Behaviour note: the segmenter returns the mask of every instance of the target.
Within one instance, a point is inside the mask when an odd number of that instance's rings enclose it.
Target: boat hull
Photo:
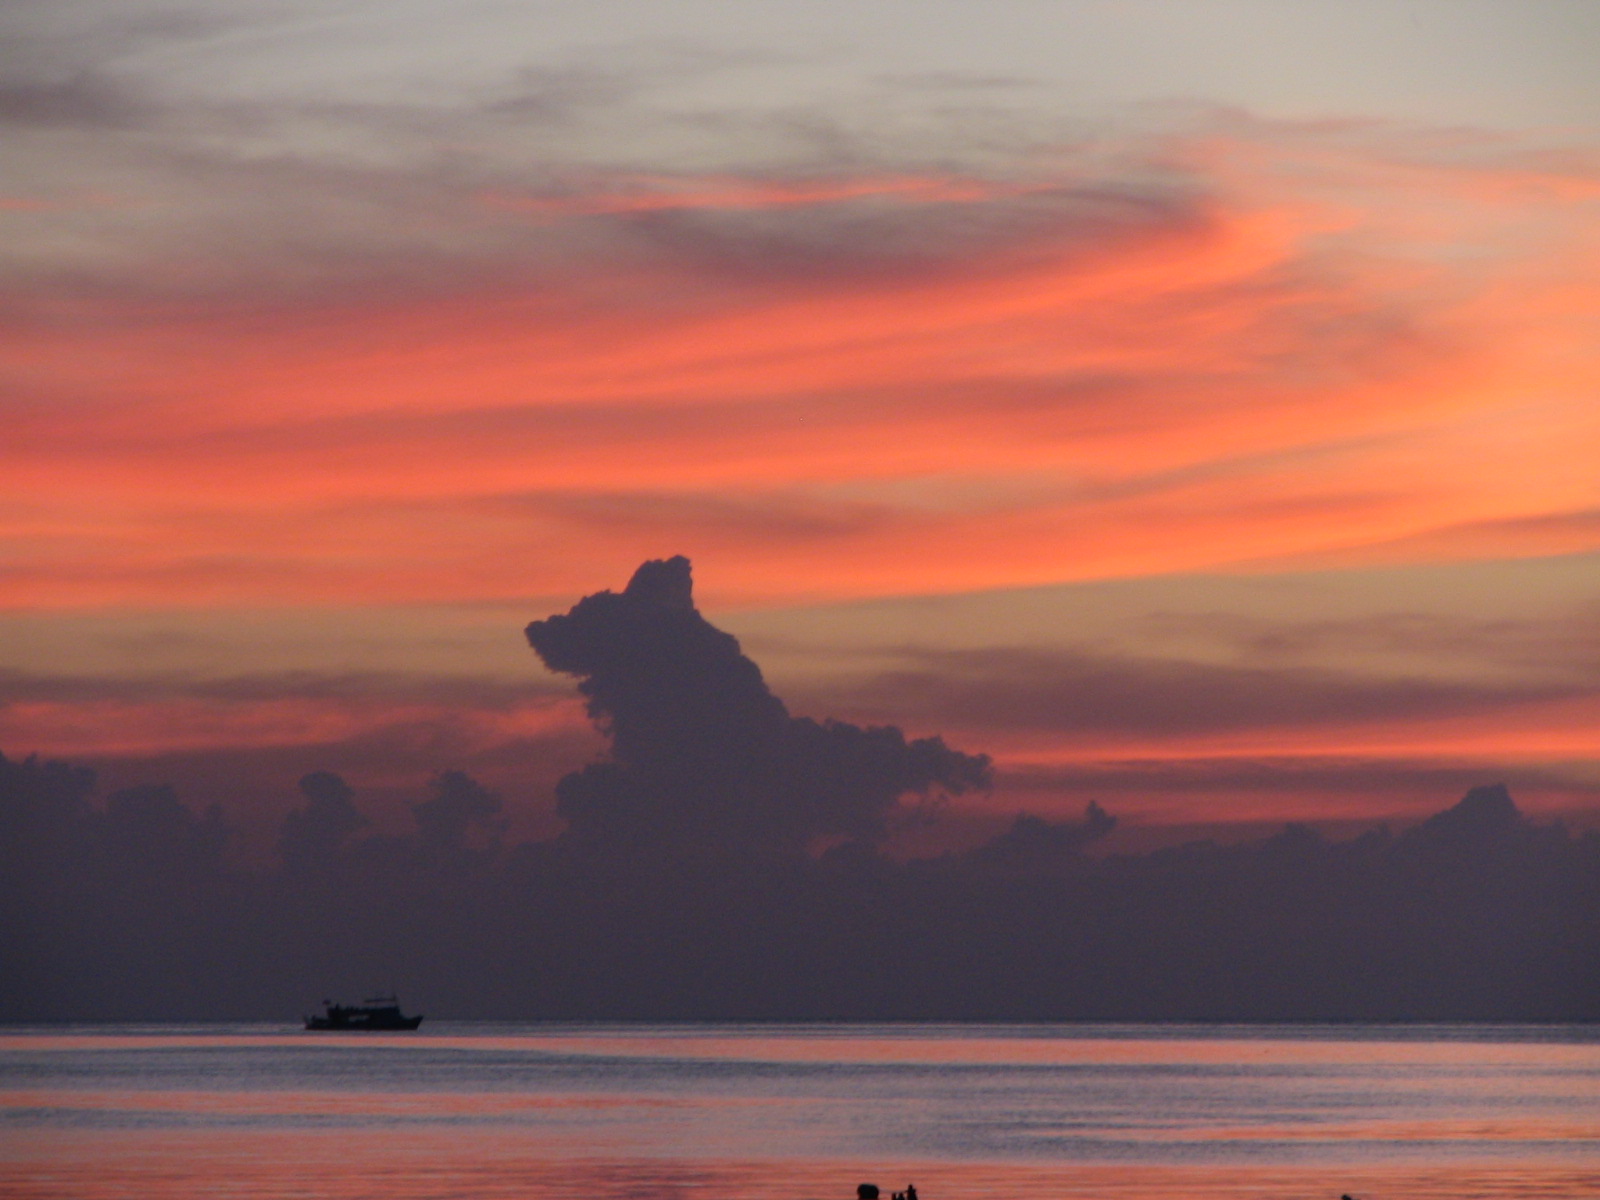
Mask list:
[[[319,1031],[379,1032],[416,1030],[424,1018],[420,1016],[387,1020],[342,1019],[337,1020],[326,1017],[310,1017],[306,1019],[305,1029]]]
[[[324,1000],[324,1015],[305,1017],[305,1029],[312,1031],[373,1032],[408,1031],[416,1030],[423,1020],[422,1016],[407,1017],[403,1012],[395,996],[374,997],[359,1005],[346,1005]]]
[[[390,1030],[407,1029],[415,1029],[422,1024],[422,1019],[417,1016],[406,1016],[395,1021],[332,1021],[324,1016],[309,1016],[306,1020],[306,1029],[321,1029],[358,1034],[387,1034]]]

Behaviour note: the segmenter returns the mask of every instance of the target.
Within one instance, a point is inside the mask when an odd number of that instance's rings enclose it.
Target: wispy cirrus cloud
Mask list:
[[[614,185],[561,201],[585,229],[470,281],[481,245],[454,260],[462,273],[443,291],[417,258],[422,283],[363,300],[256,303],[242,284],[206,303],[82,301],[12,329],[25,384],[12,406],[18,437],[12,476],[31,490],[70,487],[107,584],[156,601],[204,575],[247,598],[250,563],[207,541],[208,512],[255,527],[254,546],[299,545],[298,561],[270,560],[271,574],[325,579],[319,598],[348,595],[360,570],[321,571],[307,527],[361,542],[424,507],[439,527],[536,479],[564,532],[585,509],[597,517],[597,561],[640,556],[677,531],[691,550],[752,552],[743,594],[776,598],[739,526],[670,521],[667,512],[710,514],[693,493],[708,484],[732,495],[728,516],[765,507],[877,512],[870,531],[851,518],[796,551],[847,594],[935,588],[941,564],[919,560],[907,531],[975,562],[965,586],[999,586],[1321,555],[1516,553],[1516,540],[1452,532],[1560,525],[1559,550],[1588,549],[1585,523],[1559,518],[1588,501],[1580,455],[1594,420],[1578,402],[1587,365],[1575,337],[1582,310],[1558,313],[1583,271],[1498,244],[1488,217],[1481,250],[1503,266],[1453,273],[1427,238],[1397,249],[1332,203],[1248,194],[1250,159],[1197,147],[1183,177],[1159,188],[1113,180],[1046,187],[1000,179],[927,202],[942,177],[806,179],[674,180],[668,208],[618,211]],[[162,531],[162,562],[117,564],[123,535],[92,513],[105,505]],[[50,567],[36,559],[15,576],[29,603],[48,603]],[[621,534],[614,517],[629,492],[661,519]],[[1294,130],[1275,151],[1269,194],[1308,139]],[[1481,490],[1467,473],[1494,448],[1506,486]],[[383,593],[413,571],[397,561],[372,564],[371,588]],[[1344,189],[1361,188],[1360,156],[1345,146],[1335,157]],[[536,548],[539,523],[505,523],[504,534]],[[1457,164],[1432,176],[1458,202]],[[526,581],[545,591],[578,588],[574,577]],[[1530,330],[1528,312],[1560,319]],[[115,384],[96,364],[116,358]]]

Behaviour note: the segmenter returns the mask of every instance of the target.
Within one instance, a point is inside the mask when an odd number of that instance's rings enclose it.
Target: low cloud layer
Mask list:
[[[531,842],[511,835],[504,791],[459,768],[432,770],[402,829],[373,819],[368,796],[332,770],[307,771],[276,833],[273,859],[251,858],[219,802],[188,803],[167,783],[100,789],[92,771],[52,761],[0,759],[0,1020],[240,1017],[286,1021],[320,996],[394,986],[434,1018],[1173,1020],[1594,1020],[1600,981],[1586,930],[1600,919],[1600,837],[1528,819],[1502,784],[1477,782],[1458,803],[1399,833],[1380,827],[1340,841],[1299,823],[1228,847],[1204,840],[1135,854],[1117,848],[1117,805],[1089,802],[1072,821],[1023,811],[981,845],[905,861],[888,853],[884,836],[898,820],[939,818],[923,800],[987,786],[989,760],[899,730],[793,717],[734,639],[695,610],[687,559],[647,561],[622,592],[603,591],[528,627],[528,640],[550,668],[574,678],[611,752],[556,785],[565,831]]]
[[[998,1020],[1595,1020],[1600,983],[1586,930],[1600,918],[1600,838],[1528,821],[1500,785],[1482,785],[1416,828],[1331,841],[1303,825],[1226,848],[1206,842],[1141,854],[1093,853],[1116,828],[1115,816],[1096,806],[1069,823],[1022,815],[993,840],[965,853],[901,864],[858,841],[821,854],[724,853],[686,839],[563,838],[512,846],[499,839],[498,798],[460,772],[436,776],[408,834],[373,833],[354,790],[329,772],[306,775],[271,867],[243,867],[231,854],[237,833],[213,809],[200,816],[164,785],[96,794],[93,773],[54,762],[0,760],[0,1020],[243,1018],[289,1023],[318,997],[393,986],[432,1018]]]
[[[1593,562],[1572,558],[1527,564],[1509,577],[1486,565],[1342,575],[1203,577],[795,611],[723,611],[792,714],[942,734],[951,746],[982,746],[996,761],[992,798],[957,798],[954,810],[980,824],[1023,808],[1060,817],[1115,797],[1124,829],[1275,819],[1410,821],[1486,774],[1511,781],[1527,811],[1592,823],[1596,806],[1591,729],[1599,714]],[[405,822],[417,781],[447,765],[467,770],[504,795],[516,835],[543,834],[558,822],[553,786],[604,744],[565,675],[527,675],[518,628],[530,605],[507,609],[285,615],[145,614],[136,625],[109,614],[31,615],[14,644],[27,669],[0,672],[0,746],[93,765],[113,787],[156,777],[188,794],[222,794],[229,815],[259,834],[286,812],[294,779],[314,770],[336,770],[361,786],[391,827]],[[564,597],[530,602],[536,611],[568,607]]]

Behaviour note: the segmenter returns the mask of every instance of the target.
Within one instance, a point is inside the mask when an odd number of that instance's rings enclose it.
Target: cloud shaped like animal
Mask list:
[[[622,593],[605,591],[586,597],[567,613],[529,624],[528,641],[549,669],[577,677],[591,717],[612,742],[611,756],[564,778],[557,787],[559,809],[575,837],[627,841],[692,840],[705,843],[799,847],[816,837],[880,838],[892,811],[908,794],[960,793],[991,784],[991,760],[950,749],[939,737],[908,740],[900,729],[794,717],[767,686],[757,665],[742,653],[738,640],[707,622],[694,606],[690,561],[682,556],[643,563]]]

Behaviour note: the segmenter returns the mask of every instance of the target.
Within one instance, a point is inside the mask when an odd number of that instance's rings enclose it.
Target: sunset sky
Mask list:
[[[378,802],[416,797],[428,775],[460,767],[502,791],[522,833],[553,831],[551,783],[600,749],[568,680],[543,670],[521,629],[669,554],[691,557],[701,611],[737,636],[794,713],[897,725],[997,759],[995,792],[956,801],[956,816],[1074,815],[1096,800],[1134,829],[1418,820],[1478,783],[1505,780],[1526,811],[1600,825],[1600,4],[1533,0],[725,2],[54,0],[0,7],[0,346],[0,751],[96,765],[108,785],[164,780],[251,823],[281,815],[304,771],[336,770]]]

